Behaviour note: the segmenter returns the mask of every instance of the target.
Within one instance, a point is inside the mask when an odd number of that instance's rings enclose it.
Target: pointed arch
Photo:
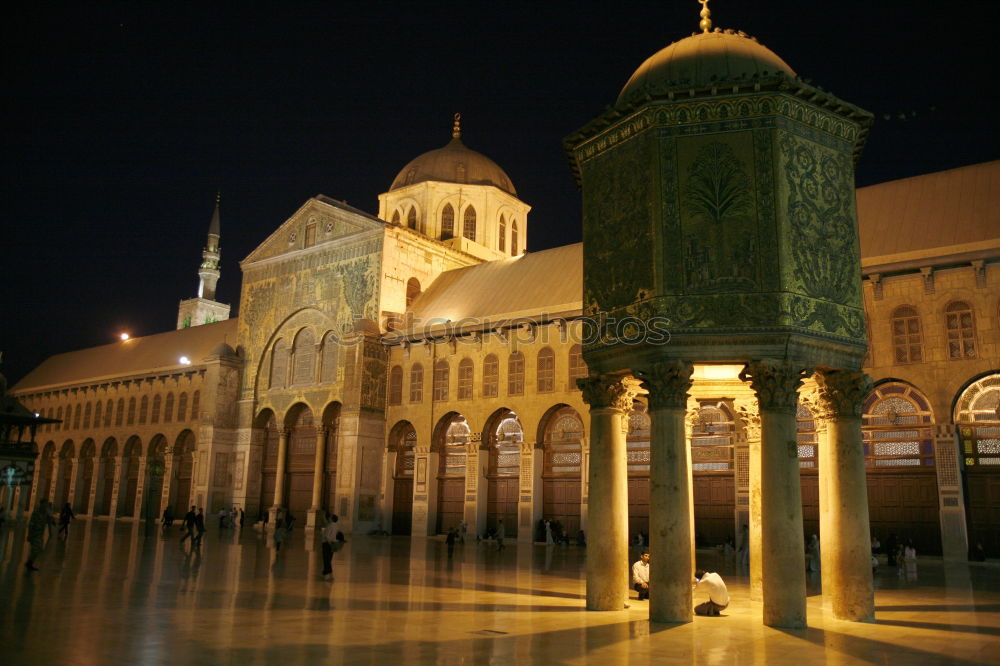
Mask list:
[[[455,212],[453,207],[450,203],[446,203],[442,210],[441,217],[441,240],[447,240],[454,237]]]
[[[476,241],[477,235],[477,218],[475,208],[470,204],[465,209],[463,217],[463,237],[472,241]]]

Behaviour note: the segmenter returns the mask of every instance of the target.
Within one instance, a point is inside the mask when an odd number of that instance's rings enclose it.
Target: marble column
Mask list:
[[[752,601],[763,601],[762,580],[761,529],[761,420],[759,408],[755,401],[739,401],[736,405],[737,412],[743,425],[747,441],[748,465],[748,521],[750,596]]]
[[[634,390],[622,376],[592,375],[578,381],[584,400],[590,406],[591,432],[589,474],[587,558],[586,571],[587,609],[592,610],[621,610],[627,604],[629,583],[627,467],[625,430],[627,414],[631,408]]]
[[[872,379],[864,373],[844,370],[822,370],[816,376],[821,406],[825,407],[828,432],[826,445],[821,450],[819,474],[825,481],[826,506],[821,517],[821,530],[828,536],[824,541],[822,576],[824,596],[829,595],[834,616],[839,619],[861,621],[874,621],[874,597],[871,564],[871,549],[865,462],[861,426],[861,415],[864,399],[872,391]]]
[[[279,445],[273,504],[269,511],[269,517],[268,526],[270,530],[273,530],[277,524],[277,517],[278,511],[283,505],[286,472],[287,466],[287,453],[290,431],[286,429],[279,430]]]
[[[806,627],[806,590],[801,495],[798,458],[796,411],[799,387],[809,372],[793,362],[767,359],[749,362],[739,378],[749,382],[758,399],[761,417],[761,467],[760,472],[763,620],[765,625],[788,628]]]
[[[650,446],[650,593],[649,617],[651,621],[670,623],[690,622],[692,618],[692,531],[690,519],[691,505],[691,471],[685,425],[688,391],[692,384],[692,364],[686,361],[671,360],[659,362],[637,373],[649,395],[649,409],[651,421]]]
[[[325,473],[326,439],[328,430],[325,426],[317,428],[315,446],[313,483],[311,505],[307,515],[307,528],[323,527],[326,521],[322,509],[322,497]]]

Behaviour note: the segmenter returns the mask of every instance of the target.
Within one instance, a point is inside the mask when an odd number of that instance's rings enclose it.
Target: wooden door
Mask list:
[[[506,538],[517,537],[518,515],[518,490],[519,479],[515,477],[493,477],[488,480],[487,517],[487,529],[495,529],[502,518],[505,529]]]
[[[443,533],[453,526],[457,528],[464,517],[464,498],[465,482],[464,478],[440,478],[438,485],[438,507],[436,533]]]
[[[969,543],[970,547],[975,547],[977,541],[981,542],[988,557],[994,558],[1000,555],[1000,468],[980,466],[967,468],[966,475]]]
[[[574,540],[580,528],[581,482],[580,477],[566,478],[555,478],[543,479],[543,517],[552,521],[558,521],[562,526],[564,534]]]
[[[396,535],[410,535],[412,522],[412,507],[413,479],[408,477],[394,478],[393,508],[391,534]]]
[[[631,543],[636,533],[640,531],[648,535],[649,527],[649,478],[644,476],[638,477],[628,477],[628,501],[629,539]]]
[[[803,533],[808,544],[809,536],[813,534],[819,535],[820,531],[819,512],[819,494],[818,473],[815,468],[811,469],[801,469],[800,476],[800,482],[802,502]]]
[[[713,472],[701,472],[693,473],[693,491],[695,522],[695,533],[696,543],[700,546],[712,546],[722,544],[729,538],[735,539],[735,489],[733,471]]]
[[[936,472],[932,466],[900,470],[869,469],[867,476],[870,522],[872,532],[885,544],[889,533],[894,533],[900,543],[912,538],[918,553],[941,555],[941,544]]]

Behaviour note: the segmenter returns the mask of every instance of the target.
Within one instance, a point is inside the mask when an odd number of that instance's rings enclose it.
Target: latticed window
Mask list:
[[[168,423],[172,422],[173,415],[174,401],[174,396],[172,392],[171,392],[166,395],[164,407],[164,423]]]
[[[800,468],[813,468],[817,467],[818,452],[817,448],[818,442],[815,419],[811,411],[806,405],[798,403],[796,416],[797,422],[797,440],[799,464]]]
[[[447,240],[454,237],[454,228],[455,214],[454,209],[450,204],[446,204],[442,211],[441,218],[441,240]]]
[[[465,418],[459,415],[450,422],[445,432],[444,448],[440,463],[440,474],[447,476],[465,476],[466,470],[466,446],[471,438],[471,430]]]
[[[434,366],[433,375],[433,401],[448,401],[450,373],[448,362],[442,359],[437,361]]]
[[[312,384],[315,380],[314,376],[315,358],[315,338],[310,329],[305,328],[296,336],[294,346],[294,353],[293,384],[298,385]]]
[[[962,393],[956,406],[956,421],[958,425],[962,448],[962,452],[966,467],[1000,466],[1000,374],[994,374],[982,378],[971,385]]]
[[[413,427],[409,426],[403,434],[399,438],[397,446],[397,453],[395,473],[395,478],[402,478],[413,477],[415,469],[415,447],[417,440],[417,436]]]
[[[463,236],[468,239],[474,241],[476,240],[476,212],[473,206],[469,205],[465,210],[463,220]]]
[[[971,307],[966,303],[961,301],[950,304],[946,310],[946,321],[948,353],[951,360],[976,358],[975,331],[973,313]]]
[[[633,408],[629,415],[628,429],[626,439],[627,470],[630,475],[637,476],[643,476],[648,475],[650,467],[650,447],[651,421],[645,404],[635,399],[633,403]]]
[[[457,396],[459,400],[471,400],[473,396],[474,366],[472,359],[465,358],[459,363],[458,370],[458,379]]]
[[[153,424],[159,423],[162,400],[161,395],[155,395],[152,402],[151,421],[149,421]]]
[[[484,398],[494,398],[498,396],[499,373],[499,364],[497,356],[493,354],[489,354],[484,360],[483,369],[483,387],[482,392]]]
[[[536,370],[537,378],[537,392],[550,392],[554,391],[555,361],[555,354],[551,348],[545,347],[539,351],[537,358],[537,366]]]
[[[279,339],[274,344],[272,352],[269,386],[271,388],[284,388],[286,379],[289,353],[287,342],[283,339]]]
[[[923,361],[921,327],[919,315],[912,306],[902,306],[893,311],[891,323],[895,360],[896,364],[917,363]]]
[[[579,478],[582,462],[581,443],[583,436],[583,423],[576,411],[569,407],[564,407],[554,414],[546,427],[545,434],[544,475],[549,476],[567,476]]]
[[[392,366],[389,374],[388,389],[388,401],[390,405],[399,405],[402,401],[402,395],[403,373],[401,366]]]
[[[505,252],[506,248],[506,228],[507,228],[505,216],[501,214],[499,222],[498,248],[500,252]]]
[[[569,386],[573,389],[577,388],[576,379],[586,377],[588,373],[587,367],[583,357],[582,344],[573,344],[569,351],[568,363],[569,369]]]
[[[862,420],[862,426],[866,463],[870,467],[882,468],[890,467],[935,466],[932,429],[933,417],[927,399],[916,389],[906,384],[892,382],[878,386],[866,400]]]
[[[410,380],[409,401],[412,403],[422,402],[423,388],[423,369],[421,364],[417,363],[411,367],[410,374]]]
[[[139,424],[145,424],[147,421],[147,419],[149,404],[148,396],[143,396],[140,402],[139,415]]]
[[[700,471],[726,471],[733,469],[733,449],[732,440],[735,430],[735,423],[728,405],[723,402],[711,404],[704,404],[698,409],[691,437],[692,469]]]
[[[513,352],[510,356],[508,362],[508,395],[522,395],[524,392],[524,372],[525,364],[523,352]]]
[[[177,421],[182,422],[186,420],[187,416],[187,409],[188,397],[186,392],[181,392],[178,399],[177,416]]]
[[[321,367],[321,383],[327,384],[334,383],[336,380],[338,346],[337,345],[337,336],[332,332],[326,334],[323,345]]]
[[[520,446],[523,440],[523,429],[516,416],[511,412],[507,412],[500,420],[494,433],[494,445],[491,449],[489,472],[491,476],[504,477],[516,477],[520,475]]]
[[[512,220],[511,225],[511,253],[514,257],[519,253],[518,236],[518,226],[516,222]]]

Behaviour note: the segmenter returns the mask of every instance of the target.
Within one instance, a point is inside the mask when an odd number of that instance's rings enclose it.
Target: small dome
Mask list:
[[[451,141],[444,147],[424,153],[413,160],[402,169],[393,181],[388,191],[396,190],[419,182],[432,181],[478,185],[492,185],[516,197],[516,191],[509,177],[494,161],[482,154],[467,148],[461,140],[457,125]]]
[[[716,29],[716,31],[699,33],[673,43],[648,58],[633,74],[618,96],[618,104],[632,103],[649,96],[656,96],[669,89],[685,89],[702,88],[781,75],[796,77],[795,72],[775,53],[742,32]]]

